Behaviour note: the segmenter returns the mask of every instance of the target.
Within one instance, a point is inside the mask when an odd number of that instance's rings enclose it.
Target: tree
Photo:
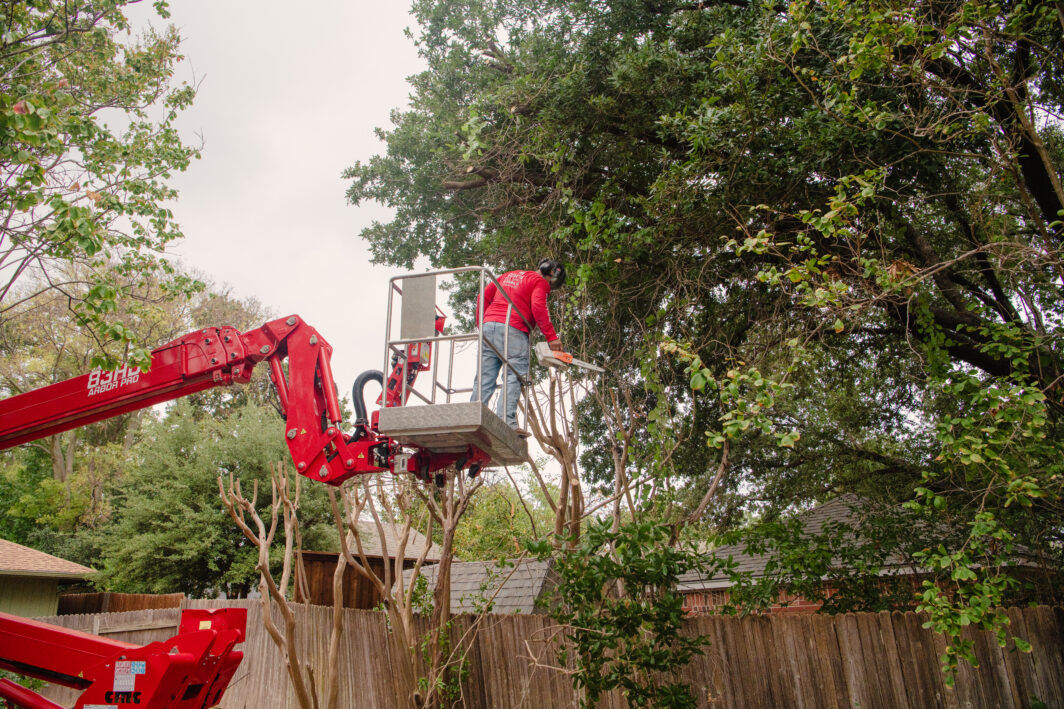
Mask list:
[[[193,86],[171,84],[175,65],[180,60],[178,32],[171,28],[160,34],[150,30],[138,41],[124,41],[120,35],[131,30],[123,9],[138,0],[17,1],[5,3],[0,13],[0,183],[0,319],[8,320],[13,310],[52,292],[62,294],[81,325],[102,346],[93,355],[93,364],[114,364],[126,354],[133,365],[147,366],[147,351],[139,346],[124,354],[120,348],[134,342],[135,335],[115,312],[119,296],[153,279],[174,292],[187,291],[193,283],[176,273],[161,255],[165,246],[181,235],[165,202],[177,195],[165,182],[174,170],[183,170],[198,151],[182,143],[173,124],[179,111],[191,104],[195,91]],[[167,17],[165,1],[154,3],[161,16]],[[119,349],[102,348],[108,342],[118,343]]]
[[[335,709],[338,698],[338,664],[339,642],[342,632],[344,557],[339,558],[333,581],[333,624],[330,632],[329,649],[323,668],[303,659],[299,651],[300,628],[289,602],[289,583],[295,588],[306,581],[301,562],[302,543],[298,517],[303,479],[297,476],[293,482],[286,464],[271,465],[271,498],[269,524],[265,522],[257,507],[258,487],[256,480],[250,500],[243,494],[240,479],[230,473],[227,487],[221,475],[216,480],[222,504],[232,521],[256,550],[259,597],[264,627],[283,659],[297,702],[301,709],[318,708]],[[274,572],[275,542],[280,540],[277,531],[282,531],[283,541],[279,577]],[[284,623],[280,628],[274,620],[275,610]]]
[[[682,368],[658,359],[658,343],[664,333],[687,339],[723,374],[732,360],[758,361],[782,335],[761,325],[783,306],[765,297],[752,269],[729,253],[698,242],[716,231],[734,232],[732,211],[717,198],[706,204],[706,190],[687,196],[659,190],[658,179],[665,179],[685,161],[689,150],[681,140],[663,140],[655,126],[659,119],[693,100],[713,78],[705,46],[722,26],[748,26],[739,10],[682,13],[678,19],[658,8],[641,10],[632,2],[608,11],[589,3],[497,3],[489,13],[454,3],[419,3],[426,29],[420,41],[431,68],[417,80],[420,100],[388,136],[389,156],[352,168],[351,201],[375,197],[397,207],[396,220],[364,233],[383,259],[407,260],[404,249],[417,248],[443,266],[465,259],[510,263],[543,251],[559,252],[574,264],[575,290],[564,324],[588,359],[608,362],[621,401],[635,392],[645,416],[634,439],[644,444],[657,439],[644,433],[657,421],[683,437],[679,448],[664,439],[625,458],[632,480],[654,460],[664,462],[666,476],[699,480],[718,468],[721,459],[703,446],[705,427],[719,428],[720,402],[690,394]],[[664,58],[651,56],[674,29],[682,43]],[[601,412],[616,398],[605,392],[587,418],[605,422]],[[739,488],[738,476],[728,476],[722,490]],[[501,47],[493,38],[505,34],[509,44]]]
[[[365,476],[330,492],[335,523],[340,531],[341,557],[336,571],[338,580],[347,565],[369,583],[381,599],[380,607],[387,615],[394,662],[392,670],[396,677],[397,701],[424,709],[461,704],[464,680],[468,675],[468,654],[487,607],[466,628],[456,627],[452,620],[450,570],[455,557],[457,533],[468,510],[484,484],[484,477],[470,477],[453,466],[435,472],[432,485],[409,476]],[[421,573],[429,551],[427,544],[415,556],[408,549],[412,530],[420,528],[426,539],[434,540],[432,550],[440,556],[434,575],[434,589],[430,592]],[[387,561],[379,566],[366,557],[366,543],[375,541]],[[417,621],[415,614],[427,616],[426,621]]]
[[[516,489],[510,480],[503,479],[490,469],[482,473],[485,477],[485,482],[481,490],[472,499],[455,532],[454,546],[457,556],[464,561],[490,560],[515,557],[522,554],[526,540],[538,539],[553,530],[553,520],[549,505],[537,494],[524,495]]]
[[[604,693],[620,688],[630,707],[697,707],[698,702],[676,673],[697,654],[708,640],[705,636],[686,637],[680,632],[684,616],[682,596],[674,589],[680,574],[702,568],[703,560],[692,548],[676,549],[666,544],[669,529],[652,523],[628,523],[613,531],[609,520],[592,521],[573,552],[557,557],[558,584],[550,598],[550,615],[561,624],[569,646],[563,645],[558,658],[564,668],[571,660],[573,686],[582,692],[580,707],[595,707]],[[543,559],[551,555],[551,543],[543,541],[531,546]]]
[[[94,368],[93,361],[105,351],[92,333],[84,328],[82,319],[70,309],[70,293],[84,296],[85,286],[69,285],[66,294],[54,291],[34,295],[22,287],[12,291],[21,303],[9,309],[0,334],[0,350],[5,355],[0,370],[0,392],[12,396],[60,382],[89,372]],[[127,331],[141,342],[151,346],[163,343],[191,328],[190,310],[194,302],[181,297],[178,301],[156,281],[140,279],[140,284],[109,271],[105,277],[121,281],[123,285],[114,303],[114,315],[121,318]],[[77,454],[88,446],[118,445],[127,449],[143,412],[112,418],[105,423],[48,437],[29,445],[45,448],[51,456],[54,480],[64,484],[74,473]],[[85,266],[77,264],[55,269],[70,284],[86,281],[91,275]]]
[[[349,169],[349,201],[378,200],[395,207],[395,218],[363,232],[377,259],[406,266],[422,255],[441,267],[475,260],[507,266],[547,251],[575,266],[566,324],[590,359],[607,362],[620,400],[630,391],[643,415],[637,437],[655,443],[627,459],[630,480],[653,470],[659,481],[641,505],[672,521],[734,524],[742,515],[857,490],[953,514],[969,530],[959,549],[931,549],[924,560],[952,579],[951,593],[929,586],[920,600],[936,627],[958,638],[960,620],[1005,629],[1005,618],[990,608],[1007,600],[1012,584],[1005,560],[1018,542],[1058,568],[1064,488],[1060,467],[1060,282],[1064,141],[1057,119],[1064,109],[1064,18],[1057,7],[1036,3],[955,2],[765,3],[508,0],[492,3],[423,0],[413,7],[422,29],[416,40],[429,68],[413,79],[412,110],[395,114],[383,155]],[[586,420],[600,421],[612,395],[586,398]],[[613,432],[594,424],[585,431],[601,443]]]
[[[270,406],[251,402],[222,418],[204,413],[186,400],[177,400],[162,418],[145,423],[142,441],[131,449],[132,462],[124,479],[111,491],[114,496],[112,522],[98,532],[100,586],[110,591],[163,593],[182,592],[196,597],[245,594],[257,579],[258,550],[252,547],[218,504],[217,475],[233,473],[247,484],[268,484],[270,462],[289,458],[282,434],[284,426]],[[302,536],[310,548],[336,548],[328,513],[328,500],[322,486],[312,486],[303,492],[301,506],[307,518],[317,521],[304,527]],[[259,500],[260,514],[271,503]]]
[[[764,569],[754,578],[749,571],[731,570],[728,597],[729,610],[743,613],[760,612],[782,604],[785,598],[799,598],[819,604],[821,613],[871,612],[912,610],[918,601],[914,593],[919,576],[929,574],[918,562],[919,554],[926,550],[927,526],[932,527],[946,546],[958,546],[965,530],[917,516],[899,507],[885,508],[860,498],[851,498],[848,520],[827,519],[815,530],[809,529],[799,515],[759,520],[748,529],[738,530],[729,535],[741,544],[745,554],[764,556]],[[948,583],[948,578],[938,577],[935,582]]]

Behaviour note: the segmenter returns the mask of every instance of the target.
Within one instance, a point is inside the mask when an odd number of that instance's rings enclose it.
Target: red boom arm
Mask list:
[[[293,314],[242,334],[231,327],[209,328],[191,333],[153,350],[151,370],[145,372],[124,367],[109,373],[101,370],[0,401],[0,450],[217,386],[249,382],[254,366],[265,359],[280,401],[281,412],[286,421],[285,438],[299,474],[336,486],[354,475],[385,471],[427,473],[440,469],[460,458],[471,460],[484,455],[473,449],[466,455],[417,453],[397,458],[398,446],[371,427],[359,428],[352,437],[341,432],[342,419],[331,368],[332,348],[314,328]]]

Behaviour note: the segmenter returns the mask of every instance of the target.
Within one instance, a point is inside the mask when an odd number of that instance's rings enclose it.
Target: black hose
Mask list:
[[[383,373],[378,370],[367,370],[357,376],[352,388],[352,401],[355,412],[355,426],[368,424],[367,408],[364,397],[364,388],[366,383],[372,380],[377,381],[383,387]]]

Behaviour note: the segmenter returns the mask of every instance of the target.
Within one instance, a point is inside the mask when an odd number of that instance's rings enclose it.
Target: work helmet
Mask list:
[[[560,262],[550,259],[544,259],[539,263],[538,270],[547,279],[552,289],[556,289],[560,288],[565,284],[566,276],[564,267]]]

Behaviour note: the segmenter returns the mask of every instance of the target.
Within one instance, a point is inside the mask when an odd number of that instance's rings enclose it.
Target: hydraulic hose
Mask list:
[[[374,380],[378,382],[383,387],[383,373],[378,370],[366,370],[357,376],[352,388],[352,402],[355,413],[355,426],[368,424],[368,419],[367,408],[364,397],[364,388],[367,382]]]

